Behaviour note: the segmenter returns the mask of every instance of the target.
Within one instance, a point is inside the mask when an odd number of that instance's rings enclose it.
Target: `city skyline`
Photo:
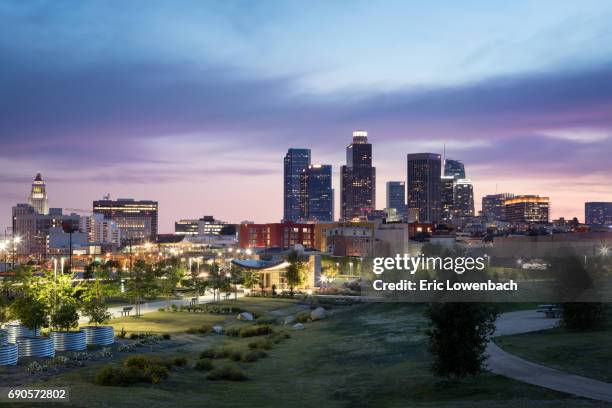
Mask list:
[[[9,226],[11,206],[26,202],[35,173],[40,170],[47,183],[49,207],[90,209],[91,202],[106,195],[159,201],[161,232],[172,232],[175,220],[210,214],[227,221],[278,222],[282,217],[282,157],[291,146],[310,148],[317,162],[331,164],[335,203],[340,203],[340,168],[347,139],[355,128],[368,130],[377,180],[376,201],[383,207],[386,181],[405,180],[405,154],[424,152],[442,153],[446,143],[446,157],[463,161],[473,185],[477,212],[483,195],[505,192],[550,196],[552,217],[584,218],[584,202],[612,201],[607,155],[612,149],[612,50],[611,5],[600,2],[555,2],[555,7],[529,2],[496,5],[495,14],[475,2],[450,13],[433,5],[390,4],[384,8],[365,3],[311,4],[307,11],[301,4],[266,3],[248,6],[231,2],[204,7],[195,4],[181,9],[159,4],[144,8],[137,2],[123,5],[123,19],[114,19],[111,4],[66,5],[58,1],[45,7],[10,0],[0,5],[3,24],[0,39],[0,87],[3,91],[0,148],[0,229]],[[139,28],[156,22],[156,34]],[[226,46],[218,48],[218,38],[225,39]],[[368,29],[354,31],[363,22]],[[526,23],[522,15],[535,16]]]

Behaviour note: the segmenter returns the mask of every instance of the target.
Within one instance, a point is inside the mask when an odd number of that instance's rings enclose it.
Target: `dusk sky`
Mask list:
[[[226,221],[274,222],[281,219],[283,157],[290,146],[312,148],[313,162],[333,165],[336,206],[339,210],[339,173],[353,129],[368,130],[377,171],[377,208],[385,207],[385,181],[406,179],[406,153],[441,152],[446,142],[447,157],[465,161],[467,176],[474,182],[477,211],[481,196],[497,191],[551,196],[552,217],[584,217],[584,201],[612,201],[612,1],[440,1],[434,2],[276,1],[2,1],[0,10],[0,233],[10,224],[10,207],[26,200],[34,174],[40,170],[46,180],[51,207],[91,209],[92,201],[105,195],[160,201],[160,232],[172,232],[175,219],[211,215]]]

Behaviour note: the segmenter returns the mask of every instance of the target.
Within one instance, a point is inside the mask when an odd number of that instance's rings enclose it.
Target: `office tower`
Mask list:
[[[453,177],[457,179],[465,179],[466,175],[464,165],[461,161],[452,159],[446,159],[444,165],[444,176],[449,177]]]
[[[20,242],[16,249],[17,254],[34,256],[44,260],[49,251],[49,239],[50,231],[54,229],[62,229],[78,231],[79,227],[80,217],[76,214],[64,215],[61,208],[53,208],[49,209],[48,214],[41,214],[32,206],[28,204],[19,204],[12,208],[13,224],[13,235],[20,237]]]
[[[158,204],[156,201],[142,200],[136,200],[129,198],[120,198],[116,200],[107,199],[99,200],[93,202],[93,214],[103,214],[104,219],[115,221],[120,230],[121,238],[123,244],[149,241],[154,242],[157,240],[158,228]]]
[[[303,211],[301,207],[303,200],[300,195],[301,193],[300,186],[302,173],[306,170],[311,163],[311,149],[290,148],[287,153],[284,159],[284,212],[283,219],[286,221],[298,221]]]
[[[440,220],[443,221],[449,221],[453,219],[454,213],[454,190],[455,178],[452,176],[442,176],[440,180],[440,209],[441,207]]]
[[[79,230],[87,235],[89,243],[98,244],[104,247],[119,247],[121,244],[119,227],[115,221],[104,219],[104,215],[99,213],[88,216],[81,216],[79,224]]]
[[[388,181],[386,184],[386,209],[395,209],[396,213],[399,218],[405,217],[406,213],[405,188],[405,182],[401,181]]]
[[[542,197],[535,195],[522,195],[504,200],[504,210],[506,221],[515,224],[546,223],[549,221],[549,215],[550,201],[548,197]]]
[[[36,175],[31,188],[31,192],[28,199],[28,204],[32,206],[38,214],[49,214],[48,199],[46,189],[46,184],[42,177],[40,171]]]
[[[225,221],[216,220],[213,216],[204,216],[199,219],[182,219],[176,222],[175,223],[175,235],[219,235],[221,231],[227,224]]]
[[[301,219],[312,221],[333,221],[333,207],[332,169],[332,165],[310,165],[304,171],[301,176],[301,184],[302,210]]]
[[[356,218],[365,217],[375,209],[375,186],[376,182],[375,175],[375,169],[372,165],[372,146],[368,141],[367,132],[362,130],[353,131],[353,136],[352,143],[346,147],[346,165],[341,166],[341,219],[346,220],[351,220]]]
[[[456,179],[454,185],[454,212],[456,218],[469,217],[474,216],[474,207],[473,186],[470,179]]]
[[[484,220],[492,222],[493,221],[505,221],[504,207],[504,201],[515,196],[510,193],[501,193],[499,194],[487,195],[482,197],[482,215]]]
[[[606,226],[612,226],[612,202],[585,202],[585,224],[591,225]]]
[[[418,209],[419,219],[420,222],[438,222],[440,214],[440,191],[441,169],[441,155],[432,153],[407,154],[407,181],[408,209]]]

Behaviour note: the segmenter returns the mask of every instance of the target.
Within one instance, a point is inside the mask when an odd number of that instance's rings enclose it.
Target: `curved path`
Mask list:
[[[487,367],[491,372],[523,382],[557,391],[591,399],[612,402],[612,384],[564,372],[522,359],[503,350],[492,341],[488,344],[487,351],[489,357],[487,361]],[[558,319],[545,319],[542,314],[533,310],[503,313],[497,321],[497,328],[494,336],[517,334],[554,328],[558,323]]]

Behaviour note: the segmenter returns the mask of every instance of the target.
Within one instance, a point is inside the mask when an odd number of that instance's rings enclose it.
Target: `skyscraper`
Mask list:
[[[38,214],[45,215],[49,213],[48,199],[46,189],[46,184],[42,177],[40,171],[36,175],[31,188],[31,192],[28,199],[28,204],[32,206]]]
[[[612,226],[612,202],[585,202],[585,223],[589,225],[608,226]]]
[[[149,241],[155,242],[157,240],[158,228],[158,204],[156,201],[142,200],[136,200],[129,198],[120,198],[116,200],[105,199],[99,200],[93,202],[93,214],[104,214],[104,219],[115,221],[119,229],[122,243],[131,243]]]
[[[482,197],[482,215],[485,221],[505,221],[504,205],[504,201],[515,196],[510,193],[501,193],[499,194],[487,195]]]
[[[303,212],[301,218],[310,221],[333,221],[333,213],[334,207],[333,203],[334,197],[332,186],[332,165],[309,165],[302,174],[301,181],[301,186],[302,208]]]
[[[462,161],[451,159],[446,159],[444,165],[444,176],[451,177],[458,179],[465,179],[466,175],[464,165]]]
[[[303,213],[303,208],[301,208],[303,201],[300,195],[301,191],[300,182],[301,184],[301,176],[311,163],[311,153],[310,149],[290,148],[287,153],[284,159],[284,210],[283,221],[297,221]]]
[[[353,139],[351,144],[346,147],[346,160],[347,164],[341,167],[341,217],[344,221],[365,216],[375,210],[375,169],[372,165],[372,145],[368,143],[367,132],[362,130],[353,131]]]
[[[440,215],[440,191],[441,169],[441,155],[432,153],[416,153],[407,155],[407,179],[408,209],[418,209],[420,222],[438,222]]]
[[[455,218],[470,217],[474,216],[474,205],[473,186],[470,179],[456,179],[454,185],[454,208]]]
[[[443,221],[449,221],[453,219],[454,213],[454,190],[455,178],[452,176],[442,176],[440,182],[440,209],[441,207],[440,220]]]
[[[405,187],[405,182],[401,181],[388,181],[386,184],[386,208],[391,208],[395,209],[398,216],[403,217],[406,215]]]

